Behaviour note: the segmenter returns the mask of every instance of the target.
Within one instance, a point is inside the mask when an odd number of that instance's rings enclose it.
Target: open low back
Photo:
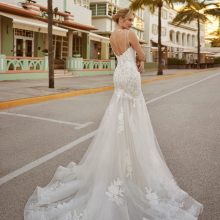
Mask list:
[[[116,56],[120,56],[126,52],[130,46],[129,39],[129,35],[128,37],[129,31],[130,30],[124,29],[120,29],[116,30],[111,34],[110,41],[111,46],[113,51]]]

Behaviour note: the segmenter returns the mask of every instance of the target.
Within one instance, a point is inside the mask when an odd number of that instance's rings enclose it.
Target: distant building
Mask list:
[[[48,48],[47,29],[47,0],[28,1],[16,0],[0,0],[0,53],[6,56],[23,57],[29,58],[41,57],[45,56],[45,52]],[[89,7],[89,0],[64,0],[62,1],[53,1],[53,7],[58,11],[54,14],[53,37],[54,52],[55,62],[55,68],[65,68],[65,62],[68,57],[71,57],[75,54],[80,54],[85,59],[90,59],[90,41],[100,42],[102,40],[104,48],[109,41],[109,39],[90,32],[97,29],[92,25],[91,11]]]
[[[109,38],[112,32],[115,28],[115,23],[112,19],[112,15],[116,13],[120,8],[124,8],[129,6],[131,1],[127,0],[101,0],[103,1],[95,0],[90,0],[90,9],[92,12],[92,25],[96,27],[98,29],[92,32]],[[132,29],[135,31],[141,43],[144,43],[144,9],[142,8],[135,12],[135,17]],[[94,54],[102,52],[100,50],[102,43],[92,42],[91,45],[93,45],[93,49],[90,51]],[[113,55],[113,51],[112,51],[110,46],[102,53],[104,54],[108,57]],[[93,56],[92,53],[91,56]]]
[[[162,11],[162,39],[163,61],[165,65],[167,58],[173,57],[181,59],[185,59],[189,62],[195,62],[196,58],[197,38],[197,26],[196,22],[193,22],[177,26],[172,23],[173,19],[177,13],[177,11],[168,6],[164,4]],[[157,62],[158,58],[158,53],[157,49],[158,41],[158,9],[152,14],[147,7],[145,11],[144,17],[145,25],[144,38],[148,45],[145,49],[147,56],[147,62]],[[201,46],[204,47],[205,43],[205,34],[204,25],[201,25]]]

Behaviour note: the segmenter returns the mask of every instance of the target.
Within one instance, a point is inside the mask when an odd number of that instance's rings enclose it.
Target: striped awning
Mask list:
[[[12,19],[13,27],[14,28],[22,29],[37,32],[44,33],[48,33],[48,23],[43,22],[36,19],[28,18],[16,15],[3,12],[0,12],[0,15]],[[64,29],[65,28],[58,27],[53,25],[53,34],[56,35],[62,36],[66,36],[68,30]]]

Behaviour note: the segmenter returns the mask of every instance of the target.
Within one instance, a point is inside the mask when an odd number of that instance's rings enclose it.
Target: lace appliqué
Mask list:
[[[184,203],[182,202],[178,202],[173,199],[168,199],[170,200],[165,199],[165,200],[159,198],[156,192],[153,192],[153,190],[151,188],[145,187],[146,192],[145,196],[152,208],[160,210],[160,204],[163,207],[167,207],[169,210],[168,214],[169,218],[171,218],[175,217],[178,212],[178,210],[182,208],[184,205]]]
[[[145,187],[146,194],[145,195],[146,199],[149,201],[150,205],[154,206],[159,204],[159,198],[157,194],[155,193],[157,192],[153,192],[153,190],[151,188]]]
[[[191,209],[188,209],[189,212],[196,216],[197,214],[198,216],[199,210],[198,212],[198,207],[195,205],[193,205],[189,208]]]
[[[133,170],[131,162],[130,153],[129,155],[129,150],[126,150],[125,160],[126,172],[126,177],[128,178],[132,178],[132,174]]]
[[[75,209],[74,212],[72,216],[72,219],[69,220],[82,220],[83,216],[84,216],[84,212],[82,212],[78,214],[77,213]]]
[[[117,89],[117,91],[115,92],[117,99],[117,103],[119,102],[120,98],[124,98],[128,99],[131,103],[134,109],[136,106],[136,104],[137,100],[141,98],[140,96],[136,97],[134,97],[131,95],[130,95],[122,90],[123,89]]]
[[[119,134],[124,131],[124,113],[123,109],[121,109],[119,114],[118,117],[118,122],[117,133]]]
[[[55,191],[59,188],[63,186],[65,181],[65,180],[74,179],[75,177],[75,172],[74,172],[76,167],[76,163],[72,162],[70,162],[67,167],[61,167],[63,166],[58,167],[58,168],[55,173],[54,178],[56,179],[56,183],[55,181],[54,183],[50,185],[49,189]]]
[[[73,213],[72,212],[68,212],[68,214],[66,214],[65,218],[62,220],[82,220],[84,216],[84,212],[86,211],[80,212],[82,213],[77,213],[77,212],[75,209]]]
[[[110,200],[114,202],[118,205],[122,205],[124,201],[123,199],[124,195],[124,190],[122,188],[122,182],[118,177],[117,179],[113,181],[113,183],[109,186],[107,191],[106,194],[109,198]]]

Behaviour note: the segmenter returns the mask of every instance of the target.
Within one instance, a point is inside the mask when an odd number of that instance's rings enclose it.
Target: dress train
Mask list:
[[[78,165],[72,162],[66,167],[58,167],[53,178],[49,184],[43,188],[37,187],[25,206],[24,215],[24,220],[196,220],[203,209],[203,205],[198,202],[179,187],[166,164],[153,130],[144,98],[141,89],[141,80],[140,75],[135,64],[135,52],[130,46],[122,55],[118,56],[118,64],[114,74],[114,80],[115,90],[98,129],[96,135],[93,139],[87,151]]]

